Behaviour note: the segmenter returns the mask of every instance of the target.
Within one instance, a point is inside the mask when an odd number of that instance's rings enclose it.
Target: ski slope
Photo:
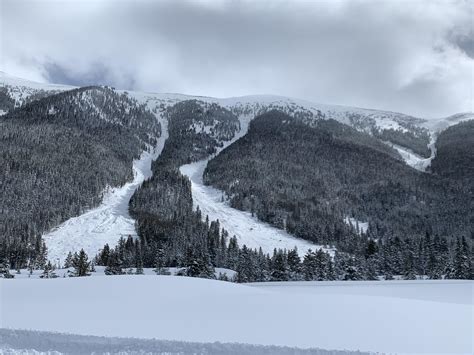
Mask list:
[[[207,214],[210,221],[219,220],[220,226],[228,231],[231,236],[235,235],[240,246],[245,245],[253,249],[262,248],[263,252],[272,254],[275,248],[292,249],[296,246],[301,257],[306,253],[308,249],[316,250],[322,247],[310,242],[293,236],[285,232],[259,220],[248,212],[238,210],[230,207],[228,203],[222,200],[223,192],[212,187],[204,185],[202,178],[204,170],[207,164],[207,160],[202,160],[197,162],[181,166],[179,170],[191,180],[193,203],[194,208],[199,207],[202,213],[204,219]]]
[[[112,247],[116,245],[120,237],[136,236],[134,221],[128,213],[128,204],[133,194],[143,181],[152,176],[151,165],[152,161],[158,157],[168,136],[167,124],[166,120],[160,120],[162,132],[157,145],[152,152],[143,152],[140,159],[133,161],[134,179],[121,187],[108,189],[100,205],[79,216],[71,218],[43,236],[48,249],[48,258],[55,264],[62,264],[69,252],[79,251],[82,247],[90,257],[95,256],[99,250],[107,243]]]
[[[231,342],[311,348],[358,350],[395,354],[473,354],[473,281],[400,281],[378,282],[292,282],[253,284],[239,284],[203,279],[167,276],[109,276],[79,278],[0,280],[1,295],[0,300],[0,327],[6,328],[54,331],[73,334],[201,342]]]
[[[333,255],[334,251],[293,236],[285,232],[259,220],[248,212],[238,210],[233,208],[225,201],[223,201],[223,192],[211,186],[204,185],[203,180],[203,173],[208,162],[213,157],[208,157],[210,158],[189,164],[184,165],[180,167],[180,172],[191,180],[191,186],[193,202],[193,209],[199,207],[204,220],[208,216],[210,221],[219,220],[220,226],[228,231],[231,236],[236,236],[240,246],[246,245],[248,248],[257,249],[261,247],[264,253],[272,254],[275,248],[285,249],[289,250],[297,247],[299,254],[304,257],[308,249],[316,250],[322,248]],[[246,134],[253,115],[239,115],[240,126],[240,130],[233,139],[227,142],[223,142],[223,147],[219,148],[215,155]]]

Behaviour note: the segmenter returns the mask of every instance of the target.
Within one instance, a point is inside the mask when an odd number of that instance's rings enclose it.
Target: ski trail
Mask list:
[[[199,206],[204,220],[208,215],[210,221],[219,220],[220,226],[228,231],[231,236],[236,236],[240,246],[244,245],[254,249],[262,248],[263,252],[272,254],[275,248],[290,249],[297,247],[300,256],[304,256],[308,249],[317,250],[321,248],[333,255],[335,251],[293,236],[282,230],[276,228],[253,217],[250,212],[241,211],[233,208],[223,200],[223,192],[213,187],[204,185],[203,180],[203,173],[208,162],[212,157],[181,166],[180,171],[182,174],[188,176],[191,182],[193,205],[194,209]],[[248,127],[251,117],[249,116],[240,117],[241,129],[231,141],[225,143],[223,148],[219,149],[216,155],[223,149],[247,133]]]
[[[430,141],[427,146],[431,153],[429,158],[425,158],[415,153],[410,149],[404,147],[390,142],[383,142],[396,149],[407,165],[408,165],[419,171],[426,172],[432,161],[436,155],[436,145],[437,133],[430,133]]]
[[[140,158],[133,161],[133,168],[134,176],[133,180],[118,188],[109,188],[99,206],[90,210],[79,216],[71,218],[43,236],[45,242],[48,248],[48,258],[54,263],[62,264],[69,251],[75,252],[83,248],[91,258],[107,243],[112,247],[116,245],[120,237],[136,236],[135,222],[128,212],[128,204],[133,194],[143,181],[152,176],[151,165],[152,161],[160,155],[168,136],[167,121],[160,119],[162,133],[157,145],[152,152],[143,152]]]

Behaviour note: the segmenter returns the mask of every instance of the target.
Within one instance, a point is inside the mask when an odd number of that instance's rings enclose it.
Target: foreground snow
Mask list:
[[[111,276],[105,277],[16,280],[0,280],[1,296],[1,308],[0,327],[9,328],[54,331],[86,335],[130,337],[202,342],[235,342],[253,344],[373,351],[391,353],[452,353],[473,354],[473,283],[468,281],[334,282],[295,282],[244,285],[210,280],[167,276]]]
[[[0,329],[0,354],[11,355],[56,355],[67,354],[71,355],[100,354],[143,355],[148,354],[161,355],[195,355],[199,354],[214,355],[230,354],[241,355],[260,355],[265,354],[282,355],[364,355],[360,352],[340,351],[331,351],[319,349],[300,349],[296,348],[228,343],[199,343],[159,340],[152,339],[148,340],[132,338],[121,338],[86,336],[46,332],[4,329]]]
[[[128,213],[128,203],[133,194],[143,181],[152,176],[151,163],[161,152],[167,137],[167,122],[161,120],[162,135],[157,146],[152,153],[143,152],[140,159],[133,161],[134,179],[121,187],[110,189],[105,195],[101,205],[77,217],[73,217],[43,236],[45,242],[48,248],[48,257],[54,263],[63,263],[68,253],[77,251],[83,248],[89,256],[94,256],[107,243],[111,246],[115,246],[121,236],[125,237],[129,235],[136,236],[135,222]]]

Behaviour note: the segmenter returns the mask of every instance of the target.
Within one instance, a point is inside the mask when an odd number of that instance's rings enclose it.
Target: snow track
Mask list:
[[[136,236],[134,221],[128,213],[128,204],[133,194],[143,181],[152,176],[151,162],[158,157],[168,136],[167,124],[166,120],[160,120],[162,132],[157,145],[152,152],[143,152],[140,159],[133,161],[134,179],[121,187],[109,189],[106,193],[101,204],[97,207],[79,216],[71,218],[43,236],[45,242],[48,248],[48,258],[55,263],[62,263],[69,252],[79,251],[82,247],[91,258],[107,243],[111,246],[115,246],[120,237]]]

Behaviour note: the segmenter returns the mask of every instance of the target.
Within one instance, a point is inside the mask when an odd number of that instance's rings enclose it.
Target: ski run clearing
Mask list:
[[[202,180],[203,172],[207,164],[207,160],[197,162],[181,166],[180,171],[191,180],[192,190],[193,204],[195,208],[199,206],[202,213],[203,217],[208,216],[210,220],[219,220],[220,226],[228,231],[231,236],[236,235],[239,245],[245,245],[253,249],[257,249],[261,247],[264,253],[273,253],[274,248],[292,249],[296,246],[301,257],[306,253],[308,249],[316,250],[322,247],[310,242],[299,238],[294,237],[282,230],[278,229],[260,221],[249,212],[241,211],[230,207],[228,203],[223,200],[221,191],[210,186],[205,186]],[[332,252],[330,249],[324,249],[327,251]]]
[[[54,264],[63,263],[68,253],[77,251],[83,248],[90,257],[95,256],[102,247],[107,243],[112,247],[116,245],[121,237],[136,236],[135,222],[128,213],[128,206],[130,199],[135,191],[142,183],[146,179],[152,176],[151,162],[158,157],[164,147],[164,143],[167,138],[167,124],[166,120],[161,120],[162,134],[157,145],[152,152],[143,152],[140,159],[133,161],[134,180],[120,187],[108,189],[101,204],[96,208],[92,209],[81,215],[69,219],[56,228],[42,236],[48,248],[48,257]]]
[[[295,282],[240,284],[204,279],[168,276],[123,275],[119,276],[46,279],[0,279],[0,327],[5,328],[50,331],[74,334],[199,342],[221,342],[348,350],[356,350],[395,354],[409,353],[422,354],[473,354],[473,281]]]

